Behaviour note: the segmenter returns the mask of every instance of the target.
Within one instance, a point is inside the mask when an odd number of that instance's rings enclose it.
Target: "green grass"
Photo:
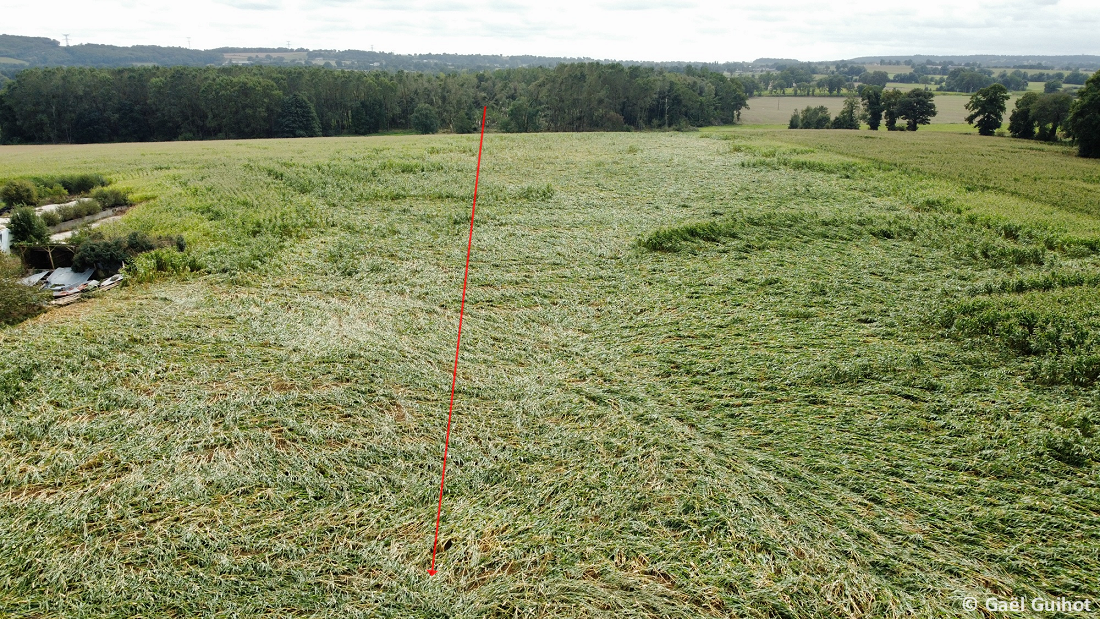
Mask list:
[[[0,614],[17,617],[183,616],[438,617],[961,617],[963,597],[1034,595],[1097,599],[1100,538],[1097,393],[1091,374],[1097,324],[1097,213],[1086,206],[1093,186],[1066,182],[1098,173],[1057,147],[946,133],[793,132],[740,130],[688,133],[487,135],[485,145],[437,577],[428,575],[477,137],[451,136],[0,148],[0,176],[95,171],[146,198],[110,230],[182,235],[205,271],[130,285],[0,331]],[[1017,169],[1070,189],[1056,200],[1011,178]]]
[[[970,135],[931,134],[923,127],[915,133],[881,131],[873,134],[865,131],[792,131],[759,133],[769,139],[824,150],[846,156],[898,167],[908,172],[928,175],[949,180],[969,194],[987,192],[1000,204],[987,210],[992,211],[1003,209],[1022,220],[1066,218],[1066,232],[1088,231],[1092,235],[1096,217],[1100,215],[1100,166],[1094,161],[1077,157],[1072,146],[1033,141]],[[1027,204],[1016,204],[1014,199],[1024,200]]]

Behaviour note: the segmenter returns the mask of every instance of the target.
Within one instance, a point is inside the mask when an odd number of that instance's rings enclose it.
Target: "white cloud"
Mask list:
[[[424,0],[203,0],[139,3],[128,0],[98,0],[94,3],[71,0],[9,0],[3,14],[6,33],[60,38],[66,31],[73,42],[184,45],[190,36],[193,47],[246,46],[280,47],[289,40],[294,47],[375,49],[405,53],[441,52],[519,55],[523,54],[618,59],[712,61],[749,60],[764,56],[823,60],[858,56],[915,53],[950,55],[974,53],[1017,54],[1100,54],[1100,38],[1095,35],[1100,17],[1093,0],[981,0],[975,3],[939,0],[893,7],[878,1],[823,3],[817,0],[780,0],[748,6],[724,5],[687,0],[561,0],[554,2],[519,0],[463,0],[455,3]]]

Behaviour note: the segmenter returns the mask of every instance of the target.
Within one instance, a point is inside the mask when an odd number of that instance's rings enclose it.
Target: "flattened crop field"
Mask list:
[[[389,137],[52,147],[0,147],[0,176],[96,171],[148,198],[107,231],[183,235],[201,271],[136,283],[0,330],[0,615],[13,617],[196,616],[404,617],[965,617],[964,598],[1035,596],[1100,600],[1100,431],[1099,173],[1063,148],[1034,145],[1027,173],[1042,179],[1085,165],[1058,197],[1032,190],[1009,156],[979,156],[1017,142],[924,132],[859,139],[861,132],[738,131],[693,133],[486,135],[436,577],[428,574],[476,151],[477,136]],[[983,167],[973,183],[939,164],[940,151]]]

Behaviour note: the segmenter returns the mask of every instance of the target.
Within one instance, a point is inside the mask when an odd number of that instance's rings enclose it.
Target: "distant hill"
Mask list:
[[[0,67],[55,66],[83,66],[106,67],[131,66],[146,64],[200,66],[223,63],[223,54],[202,50],[192,50],[180,47],[138,46],[124,47],[94,44],[63,46],[56,40],[39,37],[30,37],[0,34]]]
[[[476,71],[540,66],[551,67],[564,63],[589,62],[615,62],[628,66],[651,66],[679,72],[689,66],[705,66],[711,70],[730,73],[757,70],[783,65],[799,64],[795,59],[760,58],[750,62],[714,62],[668,61],[663,62],[596,59],[584,57],[550,57],[526,55],[513,56],[464,54],[398,54],[380,51],[228,47],[205,50],[156,46],[119,46],[95,44],[64,46],[54,39],[0,34],[0,74],[10,75],[26,67],[65,66],[119,67],[147,65],[190,66],[257,64],[264,65],[314,65],[345,69],[431,72]],[[950,61],[954,64],[979,63],[985,66],[1058,69],[1074,68],[1091,69],[1100,68],[1100,56],[1006,56],[984,55],[948,56],[914,55],[910,56],[867,56],[839,62],[863,64],[884,62],[901,64],[907,60],[916,64]]]
[[[226,47],[208,50],[193,50],[179,47],[139,46],[128,47],[94,44],[63,46],[54,39],[0,34],[0,72],[9,74],[27,67],[62,66],[118,67],[148,65],[177,66],[233,65],[246,64],[277,65],[315,65],[346,69],[435,72],[491,70],[538,66],[551,67],[564,63],[589,62],[618,62],[628,66],[641,65],[680,70],[689,65],[698,67],[704,65],[714,71],[738,71],[748,69],[748,63],[703,63],[683,61],[654,62],[621,60],[599,60],[583,57],[549,57],[526,55],[514,56],[463,54],[400,54],[378,51],[350,50],[313,50],[309,49]]]
[[[866,56],[849,59],[844,62],[863,64],[870,63],[877,64],[884,60],[892,63],[910,61],[914,64],[924,64],[928,61],[938,65],[947,62],[956,65],[961,65],[969,63],[990,67],[1009,67],[1033,69],[1100,69],[1100,56],[1094,55],[931,55],[919,55],[901,56]]]

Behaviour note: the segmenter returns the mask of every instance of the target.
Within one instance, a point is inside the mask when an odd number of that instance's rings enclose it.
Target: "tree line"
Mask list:
[[[1100,70],[1085,81],[1084,86],[1075,96],[1064,92],[1027,92],[1017,99],[1009,117],[1008,134],[1015,138],[1057,141],[1063,137],[1073,140],[1077,145],[1079,157],[1100,157]],[[977,127],[981,135],[1005,135],[1001,129],[1009,95],[1003,84],[995,83],[978,90],[971,98],[966,107],[971,112],[965,121]]]
[[[928,125],[937,112],[932,91],[917,88],[904,94],[896,89],[886,90],[877,85],[861,85],[858,91],[859,97],[849,96],[835,118],[831,118],[826,106],[809,107],[793,113],[788,125],[789,129],[859,129],[862,122],[866,122],[871,130],[877,131],[884,121],[888,131],[916,131],[919,125]],[[904,121],[899,125],[898,120]]]
[[[304,135],[356,135],[414,128],[414,116],[437,122],[416,123],[421,129],[442,128],[460,133],[475,131],[481,106],[489,106],[489,125],[508,132],[656,129],[733,123],[746,105],[747,96],[739,80],[716,72],[688,67],[681,73],[649,67],[575,62],[551,68],[506,69],[488,72],[439,74],[342,71],[301,67],[146,67],[111,69],[76,67],[39,68],[21,71],[0,90],[0,143],[72,143],[274,137]]]
[[[1100,70],[1085,80],[1084,87],[1074,95],[1066,92],[1026,92],[1017,100],[1009,118],[1008,131],[1004,133],[1002,126],[1010,94],[1004,84],[994,83],[977,90],[965,106],[969,113],[965,121],[978,128],[980,134],[986,136],[1010,134],[1014,138],[1054,141],[1067,137],[1077,145],[1079,157],[1100,157]],[[918,89],[903,93],[895,89],[885,90],[879,85],[864,85],[859,88],[859,99],[849,96],[839,113],[831,119],[827,106],[808,107],[792,114],[788,127],[792,129],[859,129],[865,121],[871,130],[877,130],[884,120],[888,130],[917,130],[919,125],[928,124],[937,113],[931,91]]]

